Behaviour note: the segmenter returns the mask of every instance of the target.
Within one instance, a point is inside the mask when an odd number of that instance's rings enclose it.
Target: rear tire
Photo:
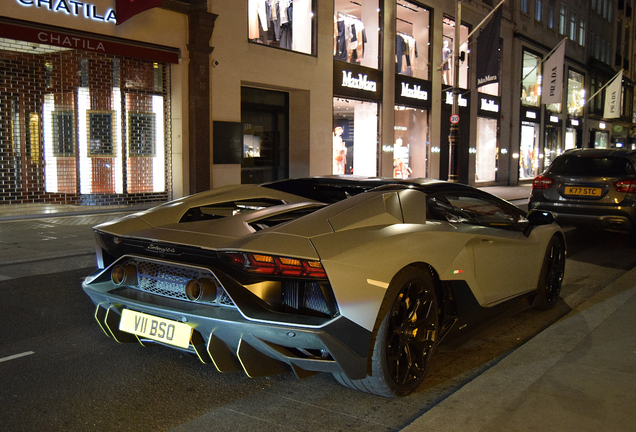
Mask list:
[[[379,325],[375,339],[371,361],[371,374],[361,380],[351,380],[343,374],[333,374],[337,381],[345,386],[368,393],[386,397],[404,396],[414,391],[419,386],[426,376],[436,343],[439,330],[439,309],[433,277],[430,272],[416,267],[407,267],[394,277],[387,291],[387,295],[379,314]]]
[[[559,297],[564,276],[565,262],[565,243],[560,237],[554,236],[549,242],[540,273],[536,306],[539,309],[545,310],[552,309]]]

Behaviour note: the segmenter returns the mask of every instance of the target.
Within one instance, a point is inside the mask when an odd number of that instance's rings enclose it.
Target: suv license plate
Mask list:
[[[192,331],[192,327],[184,323],[165,319],[127,309],[123,309],[119,329],[122,331],[140,336],[149,339],[187,349],[189,347]]]
[[[601,188],[581,187],[577,187],[569,186],[565,188],[565,195],[587,196],[600,197],[601,195]]]

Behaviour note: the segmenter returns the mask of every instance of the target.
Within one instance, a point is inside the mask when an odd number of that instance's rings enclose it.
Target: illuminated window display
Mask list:
[[[334,59],[375,69],[379,68],[380,24],[379,1],[362,0],[354,2],[347,0],[334,0]]]
[[[420,109],[412,108],[401,106],[397,106],[395,109],[394,144],[392,149],[382,149],[385,151],[391,151],[393,154],[393,177],[398,178],[407,178],[428,177],[428,154],[429,150],[428,127],[428,111]]]
[[[313,0],[248,0],[248,41],[309,54],[314,54],[313,42],[314,26]]]
[[[543,165],[542,169],[547,168],[554,160],[558,156],[563,152],[563,148],[561,140],[561,133],[562,129],[558,126],[547,125],[545,129],[545,139],[543,155]]]
[[[537,107],[540,105],[541,86],[541,69],[540,65],[541,61],[540,57],[525,51],[523,53],[522,81],[521,94],[521,101],[523,105]]]
[[[577,146],[577,130],[574,128],[566,128],[565,144],[565,148],[566,150],[576,148]]]
[[[497,181],[498,143],[498,121],[493,118],[489,118],[477,117],[477,124],[476,158],[475,173],[475,181],[480,182]]]
[[[539,137],[540,129],[540,124],[529,122],[522,122],[521,131],[519,162],[519,179],[532,179],[539,174],[541,157]]]
[[[569,116],[579,117],[583,115],[583,108],[585,104],[585,92],[583,75],[572,70],[569,70],[568,79],[567,107]]]
[[[429,79],[429,64],[430,14],[429,10],[424,7],[417,4],[404,1],[397,2],[396,35],[396,73],[427,80]]]
[[[593,131],[594,148],[600,148],[604,149],[609,147],[608,142],[609,144],[609,133],[606,131]]]
[[[452,86],[454,82],[454,70],[451,52],[454,48],[455,28],[455,19],[444,15],[443,22],[442,59],[443,63],[442,72],[443,84]],[[468,56],[469,50],[467,41],[460,46],[460,53],[465,52],[465,61],[460,61],[458,86],[465,89],[469,88],[469,81]],[[460,31],[460,42],[466,41],[469,33],[469,28],[462,24]]]
[[[379,104],[374,102],[353,100],[335,97],[333,105],[334,114],[332,135],[333,141],[333,174],[352,174],[366,176],[378,176],[378,114]]]

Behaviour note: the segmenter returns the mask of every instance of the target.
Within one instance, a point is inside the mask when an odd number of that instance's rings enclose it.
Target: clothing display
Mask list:
[[[360,19],[354,16],[340,12],[339,11],[337,17],[334,17],[334,36],[335,40],[334,49],[334,59],[354,63],[359,62],[364,56],[364,50],[367,39],[364,25]]]
[[[415,70],[415,60],[418,56],[417,45],[413,36],[403,33],[398,33],[396,36],[396,73],[408,75],[412,75],[413,70]]]
[[[270,45],[276,45],[286,49],[292,49],[292,16],[293,4],[292,0],[249,0],[248,5],[248,19],[249,39],[254,42],[264,43]]]

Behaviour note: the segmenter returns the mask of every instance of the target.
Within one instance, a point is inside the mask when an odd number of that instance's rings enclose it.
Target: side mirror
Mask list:
[[[539,210],[531,210],[527,215],[528,224],[524,232],[525,235],[528,236],[535,226],[548,225],[554,223],[555,219],[552,213],[547,211]]]

